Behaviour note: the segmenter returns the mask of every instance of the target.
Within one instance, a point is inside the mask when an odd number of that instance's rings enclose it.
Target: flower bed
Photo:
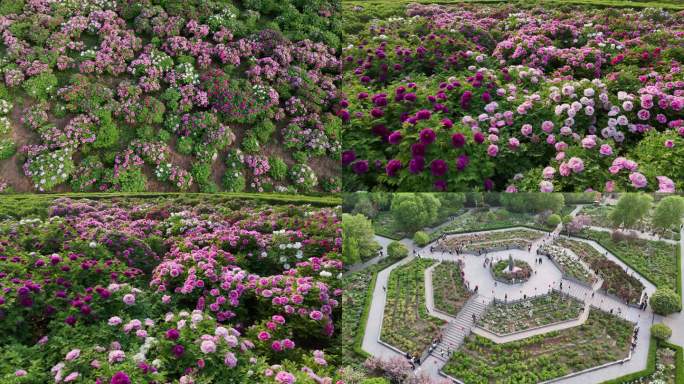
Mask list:
[[[613,238],[609,232],[596,231],[585,228],[580,234],[598,242],[616,256],[640,274],[660,288],[669,288],[678,292],[679,269],[681,268],[676,254],[679,250],[679,245],[672,244],[661,241],[646,240],[637,238],[626,238],[620,241]]]
[[[3,2],[0,29],[3,39],[0,67],[0,119],[14,108],[23,109],[7,117],[14,126],[25,125],[20,135],[32,138],[14,155],[14,144],[0,126],[0,159],[16,157],[10,166],[23,163],[24,175],[32,180],[33,191],[50,191],[63,188],[79,191],[219,191],[338,192],[340,188],[339,172],[335,171],[340,155],[340,118],[336,115],[339,99],[341,28],[338,1],[319,0],[304,3],[295,1],[258,1],[245,5],[238,1],[163,1],[158,4],[113,1],[38,1],[23,7],[24,1]],[[249,155],[261,155],[266,163],[278,164],[262,173],[242,173],[222,166],[226,152],[240,148]],[[24,193],[30,188],[21,180],[11,180]],[[53,158],[63,156],[64,168],[56,169]],[[224,177],[226,186],[218,183]]]
[[[512,260],[513,270],[510,270],[510,264],[509,260],[502,260],[495,263],[490,267],[493,275],[496,280],[508,284],[516,284],[525,282],[532,276],[532,269],[530,265],[524,261],[516,259]]]
[[[533,215],[521,213],[513,213],[503,209],[494,209],[496,210],[470,211],[458,217],[452,222],[438,231],[431,234],[431,239],[435,240],[443,234],[448,234],[452,232],[467,232],[488,230],[519,226],[526,226],[533,227],[548,231],[553,229],[543,224],[539,224]]]
[[[453,355],[443,369],[444,372],[464,382],[473,383],[480,383],[504,381],[519,382],[539,382],[560,377],[568,374],[622,359],[628,356],[633,328],[633,324],[598,310],[592,310],[587,321],[583,325],[565,330],[527,338],[519,341],[502,344],[496,344],[483,337],[472,335],[466,338],[464,345]]]
[[[621,267],[617,264],[609,260],[591,245],[577,240],[572,240],[564,238],[560,238],[554,241],[561,246],[570,250],[592,269],[594,273],[603,278],[603,282],[601,289],[610,294],[615,296],[629,304],[635,305],[639,304],[644,288],[643,284],[637,279],[629,274]]]
[[[387,296],[380,339],[404,352],[420,357],[437,335],[440,327],[444,322],[439,319],[430,317],[425,306],[424,272],[434,261],[416,259],[393,270],[390,274],[389,280],[386,288]]]
[[[492,304],[478,321],[477,325],[499,335],[504,335],[578,318],[584,307],[583,303],[569,296],[554,291],[550,294],[512,303],[506,303],[497,301]]]
[[[442,247],[448,250],[456,248],[463,248],[468,250],[491,249],[525,248],[533,241],[543,236],[541,232],[525,229],[514,229],[513,230],[486,232],[481,233],[463,234],[450,236],[443,240],[438,240],[437,247]]]
[[[472,295],[465,285],[462,276],[462,269],[458,263],[452,262],[443,262],[433,269],[432,279],[434,300],[434,304],[435,308],[453,316],[457,315],[468,300]]]
[[[229,381],[240,381],[249,376],[259,383],[312,382],[332,380],[336,374],[328,362],[336,358],[342,291],[338,277],[344,267],[338,258],[342,241],[339,235],[339,214],[336,209],[299,203],[295,200],[263,204],[263,200],[233,198],[216,205],[208,200],[188,196],[174,198],[54,199],[47,208],[15,206],[17,210],[33,209],[35,218],[9,219],[0,224],[0,319],[0,355],[4,359],[0,369],[2,382],[101,382],[130,383],[171,381],[185,383],[210,381],[218,375]]]
[[[683,25],[679,14],[654,8],[638,10],[620,9],[619,18],[615,10],[565,5],[562,10],[539,6],[523,9],[507,3],[493,5],[471,4],[462,5],[408,4],[402,12],[388,14],[373,7],[360,7],[357,22],[370,20],[349,36],[349,46],[343,51],[346,99],[341,114],[344,121],[343,171],[351,189],[417,191],[523,190],[527,191],[646,190],[669,192],[682,187],[684,132],[682,82],[677,32]]]
[[[594,276],[584,265],[569,254],[566,249],[550,244],[544,244],[538,248],[538,253],[551,257],[557,266],[561,268],[563,275],[574,279],[588,286],[592,286],[596,279]]]

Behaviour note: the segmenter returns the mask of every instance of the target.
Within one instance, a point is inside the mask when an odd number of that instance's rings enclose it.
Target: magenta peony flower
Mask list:
[[[425,155],[425,145],[422,143],[418,142],[411,145],[411,150],[412,156],[416,157],[421,156],[419,157],[424,157]]]
[[[456,148],[460,148],[464,146],[466,142],[466,140],[465,136],[461,133],[456,132],[453,136],[452,134],[452,145]]]
[[[119,371],[113,375],[110,381],[110,384],[131,384],[130,378],[129,377],[125,372],[121,371]]]
[[[436,137],[435,133],[432,129],[428,128],[422,129],[419,135],[420,137],[420,141],[425,144],[430,144],[434,142]]]
[[[171,349],[172,354],[177,358],[179,358],[183,355],[184,351],[184,347],[182,345],[178,344],[175,344]]]
[[[494,187],[494,182],[490,179],[485,179],[484,182],[484,189],[487,191],[491,191]]]
[[[295,381],[295,377],[291,374],[285,371],[281,371],[277,373],[275,377],[275,381],[278,383],[285,384],[293,384]]]
[[[388,162],[386,166],[386,174],[391,177],[392,177],[396,176],[396,174],[402,167],[401,161],[397,159],[393,159],[389,161]]]
[[[346,166],[350,164],[356,159],[356,155],[354,151],[352,150],[346,150],[348,151],[343,151],[341,156],[342,162],[343,165]]]
[[[461,155],[457,158],[456,163],[456,167],[458,171],[462,171],[469,163],[469,157],[466,155]]]
[[[412,158],[409,162],[408,168],[410,173],[414,174],[422,172],[424,169],[424,158],[420,156],[419,156]]]
[[[393,132],[388,136],[388,142],[391,144],[395,145],[400,143],[402,139],[402,133],[398,130],[397,130]]]
[[[480,144],[484,142],[485,138],[484,133],[483,135],[480,131],[474,133],[473,138],[476,143]]]
[[[352,171],[357,174],[363,174],[369,171],[369,165],[368,160],[361,160],[354,162],[352,165]]]
[[[546,167],[545,167],[542,173],[543,178],[546,179],[551,179],[553,178],[556,171],[553,167],[548,166]]]
[[[432,161],[431,166],[430,165],[432,175],[437,177],[442,176],[448,171],[448,167],[446,162],[444,160],[440,159],[436,159]]]
[[[675,144],[673,140],[669,139],[664,141],[664,146],[668,148],[673,148]]]
[[[447,187],[447,184],[445,180],[436,180],[434,183],[434,187],[436,191],[441,191],[439,192],[446,191]]]
[[[601,155],[608,156],[612,155],[613,151],[611,146],[607,144],[604,144],[600,146],[600,148],[599,152]]]

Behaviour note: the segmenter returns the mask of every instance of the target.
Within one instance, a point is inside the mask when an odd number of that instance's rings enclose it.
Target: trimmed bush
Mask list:
[[[654,312],[660,315],[666,316],[673,313],[681,311],[681,297],[676,293],[670,289],[664,288],[666,289],[658,289],[650,298],[649,302]]]
[[[426,232],[422,231],[418,231],[413,235],[413,240],[418,246],[423,247],[427,245],[430,241],[430,237],[429,236]]]
[[[672,330],[666,325],[661,323],[658,323],[651,326],[651,335],[656,339],[663,341],[665,341],[670,338],[672,334]]]
[[[392,241],[387,248],[387,255],[391,258],[402,259],[408,256],[408,250],[405,245],[397,241]]]

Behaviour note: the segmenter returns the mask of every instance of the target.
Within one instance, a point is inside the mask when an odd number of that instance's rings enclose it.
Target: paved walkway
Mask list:
[[[364,350],[378,357],[385,358],[404,355],[380,343],[379,339],[386,302],[385,287],[392,270],[413,260],[412,250],[416,249],[420,257],[438,260],[463,261],[465,275],[473,290],[477,285],[479,294],[473,297],[456,317],[434,311],[432,284],[432,267],[426,270],[426,306],[430,314],[450,322],[444,327],[443,340],[434,353],[416,369],[415,374],[428,374],[434,383],[443,382],[444,378],[438,374],[446,359],[439,356],[444,345],[453,352],[455,346],[459,346],[472,328],[472,314],[480,315],[493,298],[512,300],[544,294],[553,289],[560,289],[562,284],[562,291],[584,302],[588,306],[593,306],[608,312],[612,310],[614,314],[635,323],[640,329],[638,342],[630,360],[552,381],[564,384],[577,384],[598,383],[644,369],[647,363],[648,343],[652,322],[661,320],[660,316],[654,316],[649,308],[645,311],[630,307],[596,290],[601,284],[596,284],[593,289],[563,279],[560,271],[545,258],[541,264],[536,263],[536,250],[542,243],[552,241],[562,228],[560,224],[551,235],[546,234],[532,244],[531,250],[510,250],[487,253],[486,257],[496,261],[508,259],[509,255],[527,262],[533,267],[534,272],[531,278],[523,284],[511,285],[494,283],[488,268],[483,266],[484,257],[470,254],[456,256],[440,252],[429,252],[429,248],[417,249],[409,238],[401,240],[409,250],[410,256],[379,272],[374,290],[362,346]],[[572,238],[587,243],[642,281],[649,296],[655,291],[655,287],[594,241]],[[684,345],[684,314],[666,317],[663,321],[673,328],[672,342]],[[391,240],[378,237],[385,249]],[[539,332],[532,330],[521,334],[528,337]],[[574,216],[583,206],[577,206],[570,214]],[[680,245],[684,252],[684,239]]]

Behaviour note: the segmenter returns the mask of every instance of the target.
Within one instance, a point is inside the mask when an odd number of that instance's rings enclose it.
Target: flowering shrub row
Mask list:
[[[639,11],[566,7],[562,10],[537,6],[521,10],[513,5],[451,7],[413,4],[407,7],[405,16],[370,22],[367,29],[349,38],[351,43],[343,52],[346,98],[340,102],[338,115],[344,120],[344,147],[342,158],[347,190],[377,188],[404,190],[500,190],[515,191],[652,190],[671,192],[684,186],[679,157],[684,140],[684,77],[681,70],[682,15],[645,9]]]
[[[339,259],[341,240],[337,210],[292,204],[269,205],[243,200],[228,201],[218,206],[179,199],[150,201],[127,199],[101,202],[58,198],[40,218],[4,221],[0,228],[0,356],[0,376],[5,383],[62,382],[131,383],[154,382],[202,383],[217,377],[238,382],[247,377],[258,383],[332,383],[337,374],[333,365],[342,291],[338,281],[343,266]]]
[[[90,1],[74,0],[59,2],[38,0],[9,6],[0,13],[0,45],[4,55],[0,63],[0,118],[0,127],[20,124],[38,138],[19,148],[18,162],[24,162],[24,174],[32,179],[35,190],[50,191],[64,183],[78,191],[140,191],[156,189],[218,191],[226,151],[238,147],[254,155],[284,146],[290,150],[283,157],[286,164],[311,167],[315,173],[326,174],[325,166],[339,162],[341,121],[332,110],[338,102],[340,23],[334,16],[340,6],[337,1],[250,1],[244,4],[231,1],[164,1],[156,5],[124,1]],[[297,184],[286,178],[264,181],[260,174],[247,174],[243,188],[256,191],[298,191]],[[3,133],[0,139],[0,158],[14,157],[15,147]],[[15,105],[24,108],[17,121],[5,114]],[[71,164],[57,171],[52,163],[56,156]],[[329,188],[328,183],[315,188]]]

